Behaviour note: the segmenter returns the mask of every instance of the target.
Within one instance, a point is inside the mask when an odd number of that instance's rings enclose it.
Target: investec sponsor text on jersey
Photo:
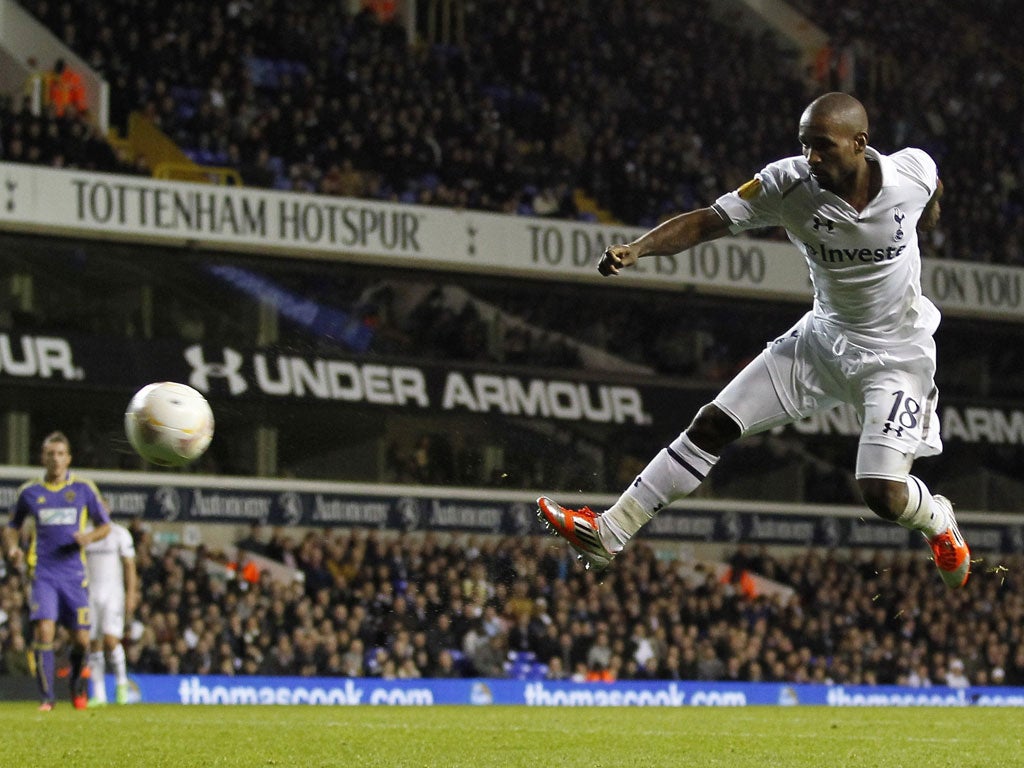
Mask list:
[[[840,263],[849,262],[878,263],[896,258],[902,254],[906,247],[905,245],[873,249],[867,248],[859,248],[827,247],[824,243],[820,243],[817,247],[805,242],[805,246],[808,256],[826,263]]]
[[[165,187],[118,181],[110,182],[89,177],[71,180],[76,192],[76,210],[78,221],[83,224],[164,230],[196,235],[229,235],[236,238],[256,237],[313,244],[328,244],[343,247],[371,247],[383,250],[418,253],[422,251],[418,236],[422,215],[411,210],[364,205],[354,200],[338,201],[320,196],[296,198],[271,198],[256,192],[242,194],[217,189],[193,189],[186,187]]]

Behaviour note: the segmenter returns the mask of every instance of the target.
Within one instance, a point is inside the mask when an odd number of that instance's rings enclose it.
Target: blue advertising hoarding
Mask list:
[[[610,706],[682,707],[689,706],[785,706],[806,705],[840,707],[860,706],[1024,706],[1024,688],[988,686],[962,688],[845,685],[676,681],[621,681],[613,683],[577,683],[561,681],[497,679],[425,679],[250,677],[145,674],[132,676],[130,702],[196,705],[316,705],[339,706],[376,705],[422,706],[447,705]],[[107,686],[113,689],[113,678],[108,677]]]

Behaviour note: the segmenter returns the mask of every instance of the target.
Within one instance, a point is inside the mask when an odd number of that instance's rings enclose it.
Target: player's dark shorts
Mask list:
[[[38,576],[32,583],[30,620],[50,619],[72,630],[90,629],[89,602],[87,588],[77,581],[49,580]]]

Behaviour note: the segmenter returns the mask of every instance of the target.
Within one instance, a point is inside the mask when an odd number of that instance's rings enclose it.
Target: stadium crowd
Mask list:
[[[130,669],[135,673],[172,673],[382,677],[510,676],[599,681],[622,679],[676,679],[927,685],[1024,684],[1023,608],[1019,561],[978,564],[970,591],[946,592],[925,551],[876,554],[810,550],[780,557],[739,546],[724,573],[709,566],[662,557],[644,543],[631,548],[602,579],[578,567],[565,547],[550,539],[420,536],[342,529],[307,532],[301,537],[277,528],[268,537],[258,528],[226,554],[174,545],[158,549],[145,527],[135,523],[141,599],[126,640]],[[0,637],[5,674],[25,674],[23,635],[27,619],[21,577],[9,573],[0,587]],[[303,574],[297,581],[277,580],[250,561],[249,551],[271,558]],[[753,587],[752,574],[766,577],[768,586]]]
[[[484,0],[466,5],[463,38],[411,44],[396,19],[383,24],[369,9],[352,15],[342,5],[302,0],[285,5],[257,0],[169,4],[115,0],[74,3],[31,0],[25,6],[111,83],[112,124],[123,126],[130,111],[142,111],[199,162],[235,167],[248,185],[565,217],[578,214],[574,194],[579,189],[619,220],[642,227],[734,188],[767,161],[797,151],[794,119],[811,94],[838,87],[851,88],[866,104],[873,120],[872,141],[884,151],[906,145],[922,146],[936,157],[947,186],[943,224],[926,245],[926,254],[1022,265],[1022,106],[1010,45],[1013,13],[977,14],[969,3],[953,3],[954,25],[945,0],[926,0],[894,14],[876,14],[870,2],[804,3],[804,12],[834,37],[814,71],[808,72],[768,34],[753,36],[715,18],[707,0],[645,2],[642,6],[620,0],[565,4]],[[898,53],[880,42],[901,39]]]
[[[143,161],[135,162],[115,150],[94,124],[81,115],[70,110],[64,116],[57,116],[51,109],[35,114],[29,109],[27,102],[0,97],[0,159],[9,162],[20,162],[59,168],[65,167],[94,171],[115,172],[125,174],[148,175],[148,170]]]

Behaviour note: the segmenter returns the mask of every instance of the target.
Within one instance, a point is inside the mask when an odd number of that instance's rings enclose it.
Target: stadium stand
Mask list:
[[[142,162],[134,162],[116,151],[93,123],[78,114],[69,114],[58,118],[49,108],[37,115],[32,113],[25,102],[17,103],[9,97],[0,97],[0,160],[115,173],[149,175],[149,168]]]
[[[467,15],[465,41],[455,46],[421,41],[411,47],[396,20],[383,25],[369,10],[350,16],[340,5],[248,3],[148,5],[143,25],[132,2],[51,3],[39,0],[25,5],[112,83],[112,124],[124,127],[132,110],[146,114],[199,163],[237,168],[247,184],[539,215],[576,216],[574,191],[580,190],[619,220],[643,226],[735,187],[767,160],[796,152],[794,119],[811,93],[841,85],[832,78],[816,81],[768,35],[753,37],[714,19],[704,2],[650,2],[640,9],[612,0],[560,6],[541,3],[478,2]],[[934,0],[892,16],[872,13],[871,3],[804,3],[802,10],[837,37],[834,44],[850,58],[848,82],[866,102],[873,121],[873,143],[885,150],[912,143],[933,152],[947,181],[944,222],[925,254],[1010,264],[1022,264],[1020,98],[1013,86],[1019,68],[1005,44],[977,66],[982,40],[1009,40],[999,14],[972,14],[969,3],[955,3],[958,25],[931,25],[948,5]],[[910,40],[897,56],[875,42],[896,36]]]
[[[231,577],[233,567],[247,555],[157,546],[144,526],[134,525],[143,600],[126,642],[131,671],[147,673],[410,677],[483,675],[524,679],[684,679],[926,685],[951,684],[950,667],[961,665],[970,685],[1024,685],[1024,656],[1020,635],[1021,594],[1019,557],[996,567],[977,567],[971,591],[945,592],[924,551],[879,555],[811,550],[785,554],[739,548],[727,565],[666,559],[644,544],[632,547],[604,580],[573,567],[564,547],[535,538],[441,538],[338,530],[301,536],[276,529],[261,548],[301,577],[290,581],[263,571],[255,581]],[[17,576],[0,584],[0,606],[8,619],[0,628],[7,674],[25,674],[12,639],[22,628],[24,599]],[[741,576],[758,573],[756,586]]]

